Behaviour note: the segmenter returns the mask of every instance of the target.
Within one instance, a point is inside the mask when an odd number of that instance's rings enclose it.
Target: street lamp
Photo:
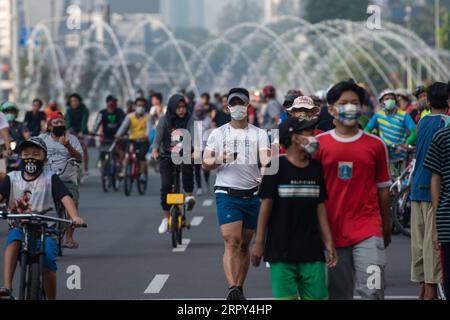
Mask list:
[[[440,31],[440,0],[435,0],[435,41],[436,49],[438,49],[441,47],[440,44],[439,29]]]

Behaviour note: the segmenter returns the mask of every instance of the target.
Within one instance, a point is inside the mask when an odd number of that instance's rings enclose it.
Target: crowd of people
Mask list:
[[[217,218],[224,244],[223,264],[228,287],[227,300],[245,300],[244,285],[250,265],[259,266],[262,259],[270,265],[273,294],[276,299],[352,299],[355,292],[364,299],[384,299],[386,267],[386,249],[391,242],[392,227],[390,186],[392,182],[393,163],[406,160],[407,150],[416,145],[417,154],[411,192],[411,280],[420,285],[419,299],[438,299],[438,285],[442,283],[447,297],[450,289],[450,126],[450,83],[435,82],[427,87],[419,86],[411,96],[406,90],[385,89],[376,100],[361,84],[348,80],[337,83],[327,90],[307,96],[300,90],[289,90],[281,104],[276,88],[270,85],[259,91],[250,92],[243,88],[233,88],[226,94],[203,93],[198,100],[193,92],[173,94],[165,106],[162,93],[152,92],[148,98],[139,90],[136,98],[121,109],[115,96],[108,95],[104,109],[99,111],[91,128],[89,124],[90,111],[79,94],[69,95],[65,113],[56,101],[50,101],[43,111],[43,101],[35,98],[22,123],[18,121],[19,108],[12,102],[2,103],[0,110],[0,150],[2,156],[0,198],[12,212],[17,211],[17,201],[30,192],[27,200],[33,210],[42,210],[51,199],[61,201],[76,224],[85,223],[78,215],[80,171],[89,172],[88,144],[91,137],[100,136],[103,145],[110,145],[126,136],[126,144],[116,152],[122,177],[122,161],[129,144],[134,146],[140,169],[139,179],[147,180],[148,160],[159,161],[162,219],[157,232],[164,235],[168,230],[170,206],[166,199],[174,183],[174,152],[180,154],[181,135],[191,134],[190,160],[182,163],[181,178],[188,210],[193,210],[197,198],[209,190],[212,170],[216,173],[214,187]],[[21,238],[20,229],[11,225],[4,260],[4,287],[0,289],[0,296],[12,295],[12,281]],[[45,286],[48,299],[56,296],[55,255],[49,253],[46,258]],[[19,154],[21,174],[8,170],[7,159],[14,151]],[[67,234],[65,245],[69,248],[78,248],[71,229]],[[67,162],[74,158],[82,166],[67,169]],[[46,243],[48,252],[55,252],[55,242],[50,240]]]

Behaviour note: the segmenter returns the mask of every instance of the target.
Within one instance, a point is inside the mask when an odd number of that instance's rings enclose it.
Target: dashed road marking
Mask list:
[[[186,251],[188,244],[189,246],[190,240],[191,239],[183,239],[182,242],[182,244],[177,246],[178,247],[171,250],[174,252],[182,252]]]
[[[208,199],[204,200],[204,201],[202,205],[204,207],[208,207],[212,205],[213,204],[213,200],[211,199]]]
[[[169,274],[157,274],[153,279],[147,288],[144,292],[144,294],[158,294],[162,289],[169,277]]]
[[[199,226],[202,222],[204,218],[205,217],[199,216],[195,216],[197,217],[193,217],[192,221],[190,223],[191,226]]]

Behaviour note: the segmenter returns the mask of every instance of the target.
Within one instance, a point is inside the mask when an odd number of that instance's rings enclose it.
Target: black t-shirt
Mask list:
[[[279,169],[276,175],[264,176],[260,189],[259,194],[262,199],[274,199],[273,206],[268,224],[265,252],[265,261],[272,262],[305,263],[320,261],[324,261],[324,247],[321,238],[317,214],[318,205],[327,199],[327,194],[322,164],[314,158],[306,168],[299,168],[290,163],[285,156],[280,156],[279,161]]]
[[[71,196],[70,192],[69,191],[62,181],[58,176],[59,175],[54,174],[51,178],[52,185],[52,194],[53,198],[55,201],[59,201],[66,196]],[[11,187],[11,182],[10,178],[7,174],[4,179],[0,185],[0,195],[7,201],[8,201],[10,197]]]
[[[25,116],[24,123],[26,125],[32,136],[36,136],[40,134],[41,128],[41,122],[46,120],[46,116],[44,112],[40,111],[36,114],[35,115],[32,111],[28,111]]]
[[[107,109],[100,111],[101,115],[101,123],[103,130],[104,137],[109,140],[113,140],[117,132],[125,118],[125,114],[123,110],[119,108],[116,108],[113,113],[109,113]]]

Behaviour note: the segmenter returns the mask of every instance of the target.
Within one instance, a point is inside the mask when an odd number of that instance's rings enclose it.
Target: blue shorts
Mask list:
[[[45,241],[45,247],[46,255],[44,259],[44,266],[52,272],[56,272],[57,270],[56,258],[58,253],[58,247],[56,239],[50,236],[46,236]],[[17,241],[22,241],[24,236],[22,229],[18,228],[12,228],[8,233],[7,239],[5,247],[9,246],[12,242]],[[37,242],[38,248],[40,248],[40,238]]]
[[[257,196],[247,199],[235,197],[232,197],[225,193],[215,193],[216,199],[217,214],[218,218],[219,225],[223,225],[239,221],[243,221],[243,225],[244,229],[252,230],[256,229],[258,217],[260,206],[260,198]]]

